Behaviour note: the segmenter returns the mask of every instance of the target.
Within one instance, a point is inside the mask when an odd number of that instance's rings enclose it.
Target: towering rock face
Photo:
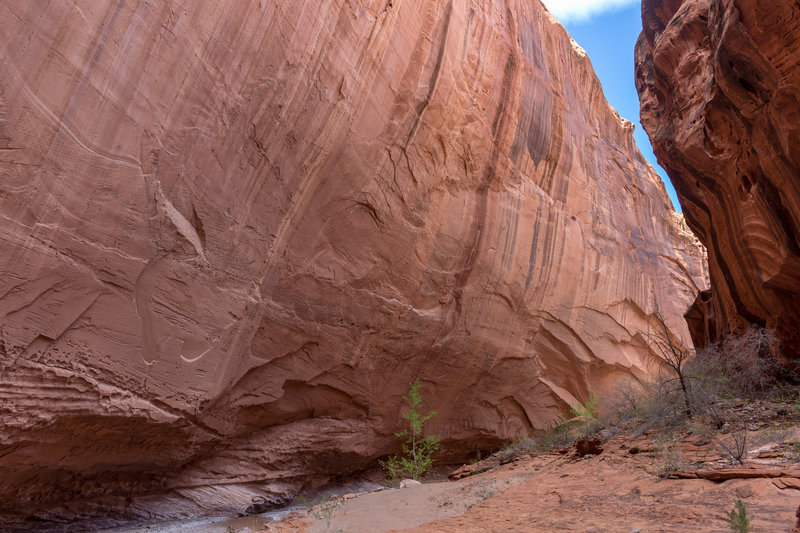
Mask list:
[[[644,29],[636,48],[637,78],[643,123],[653,143],[656,155],[669,173],[683,205],[687,221],[707,247],[713,292],[698,300],[691,317],[699,341],[713,340],[751,322],[777,330],[788,356],[800,355],[800,152],[800,4],[787,0],[710,0],[664,1],[644,0],[642,9]]]
[[[289,0],[16,2],[0,3],[0,336],[0,501],[6,516],[51,518],[117,507],[121,517],[174,515],[226,508],[243,509],[255,495],[276,503],[305,485],[363,466],[396,449],[402,402],[409,380],[420,377],[426,406],[439,411],[431,426],[451,455],[486,447],[556,420],[565,407],[623,376],[644,377],[650,352],[638,334],[656,311],[688,338],[679,318],[704,283],[704,253],[669,205],[658,178],[633,145],[630,126],[609,107],[587,58],[538,2],[387,1],[306,3]]]

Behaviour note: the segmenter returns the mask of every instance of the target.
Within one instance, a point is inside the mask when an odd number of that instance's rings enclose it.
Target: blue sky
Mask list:
[[[656,169],[664,182],[674,206],[680,211],[680,207],[674,190],[665,172],[656,162],[650,142],[639,121],[639,103],[635,86],[633,57],[635,43],[641,30],[640,0],[542,0],[565,27],[572,37],[585,49],[602,84],[606,98],[618,111],[621,115],[635,124],[634,138],[641,152]]]

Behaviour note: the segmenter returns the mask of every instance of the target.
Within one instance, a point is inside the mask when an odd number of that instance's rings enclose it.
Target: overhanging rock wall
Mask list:
[[[681,316],[704,283],[704,252],[671,208],[660,181],[632,143],[631,128],[607,103],[587,57],[537,1],[377,1],[244,1],[88,1],[43,3],[20,0],[0,3],[0,362],[0,501],[6,516],[75,517],[117,509],[119,518],[171,516],[245,507],[255,495],[277,503],[309,484],[371,464],[399,446],[394,436],[408,382],[419,376],[426,405],[439,413],[431,425],[453,458],[557,421],[566,406],[605,389],[620,377],[645,377],[649,355],[639,332],[657,311],[687,340]]]
[[[681,201],[688,223],[707,247],[712,292],[698,302],[691,315],[698,343],[712,342],[753,323],[775,330],[783,342],[785,356],[800,357],[800,159],[800,5],[790,0],[675,0],[666,2],[645,0],[642,7],[644,30],[637,45],[637,86],[640,94],[642,122],[654,146],[654,152],[671,177]]]

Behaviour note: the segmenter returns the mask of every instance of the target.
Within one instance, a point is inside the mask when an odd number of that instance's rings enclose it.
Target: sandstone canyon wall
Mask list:
[[[427,407],[439,411],[431,426],[454,456],[554,423],[568,405],[624,376],[644,377],[650,351],[638,333],[656,311],[687,339],[680,317],[704,284],[704,251],[669,205],[661,182],[633,145],[632,126],[609,107],[587,57],[537,1],[329,1],[310,3],[287,0],[16,2],[0,3],[0,469],[0,504],[7,519],[89,516],[114,509],[118,518],[195,514],[212,509],[242,510],[255,495],[277,504],[301,488],[367,465],[396,449],[402,397],[410,380],[420,377]]]
[[[679,195],[688,223],[707,247],[712,290],[700,298],[689,317],[697,327],[694,335],[699,343],[711,341],[752,323],[776,330],[789,357],[800,356],[800,138],[800,4],[787,0],[672,0],[668,2],[644,0],[642,8],[644,30],[636,47],[637,85],[640,94],[642,122],[653,143],[656,156],[669,173]]]

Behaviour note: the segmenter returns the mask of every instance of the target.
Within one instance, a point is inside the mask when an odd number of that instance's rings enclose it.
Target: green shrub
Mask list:
[[[598,418],[598,409],[599,397],[593,393],[590,393],[589,399],[584,403],[571,406],[571,412],[575,417],[594,418]]]
[[[395,480],[403,478],[419,479],[431,470],[433,465],[433,456],[438,449],[440,444],[439,437],[435,435],[424,435],[424,424],[436,415],[435,410],[423,415],[421,411],[423,398],[420,389],[419,379],[411,382],[408,395],[403,397],[409,410],[401,416],[408,422],[408,428],[394,435],[398,437],[406,437],[407,439],[402,446],[402,454],[390,457],[385,461],[378,461],[389,480]]]
[[[795,442],[790,444],[788,452],[788,458],[792,461],[796,462],[800,461],[800,443]]]
[[[741,500],[737,500],[735,508],[728,513],[727,517],[727,521],[732,531],[739,533],[747,533],[751,531],[751,527],[750,523],[752,519],[752,516],[748,516],[745,505]]]

